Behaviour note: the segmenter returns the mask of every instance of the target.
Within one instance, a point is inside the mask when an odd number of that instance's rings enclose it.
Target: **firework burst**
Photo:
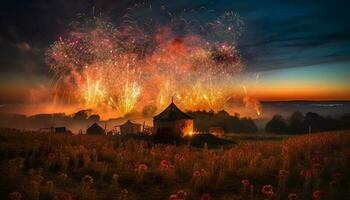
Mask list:
[[[47,51],[47,62],[55,74],[57,93],[65,93],[64,101],[68,99],[73,103],[77,103],[83,107],[95,109],[97,111],[113,110],[117,116],[121,116],[133,111],[138,111],[147,106],[152,105],[159,109],[167,105],[173,96],[184,109],[221,109],[233,93],[224,86],[231,82],[234,77],[242,71],[242,65],[240,55],[235,44],[243,29],[243,22],[236,13],[230,12],[215,18],[211,23],[201,24],[195,20],[186,20],[184,16],[175,16],[161,6],[162,12],[167,13],[170,20],[165,23],[156,22],[151,17],[138,21],[132,12],[141,5],[135,5],[124,18],[118,27],[101,17],[82,18],[72,23],[70,31],[66,35],[59,38]]]

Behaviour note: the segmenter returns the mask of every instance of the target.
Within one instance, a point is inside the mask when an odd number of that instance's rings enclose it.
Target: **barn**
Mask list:
[[[137,134],[141,133],[141,124],[134,123],[129,120],[123,124],[119,126],[120,128],[120,132],[122,135],[125,134]]]
[[[183,137],[187,135],[192,135],[193,133],[193,118],[182,111],[172,102],[166,109],[159,114],[153,117],[154,134],[157,136],[167,137],[172,138],[176,138]]]

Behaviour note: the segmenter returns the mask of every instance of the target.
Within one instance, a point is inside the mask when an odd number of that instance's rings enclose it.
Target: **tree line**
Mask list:
[[[299,134],[308,133],[309,131],[314,132],[318,132],[335,130],[339,130],[350,129],[350,113],[342,115],[342,116],[336,119],[331,117],[325,117],[320,115],[316,113],[310,112],[306,113],[305,115],[298,111],[293,113],[289,117],[285,118],[280,115],[274,115],[270,121],[266,124],[265,129],[266,132],[274,133],[291,134]]]
[[[208,132],[210,127],[222,127],[225,132],[234,133],[255,133],[259,130],[253,120],[249,117],[240,117],[239,114],[235,113],[234,115],[230,115],[229,113],[224,110],[216,112],[212,111],[191,111],[187,112],[188,114],[194,118],[194,129],[197,131],[204,132]]]

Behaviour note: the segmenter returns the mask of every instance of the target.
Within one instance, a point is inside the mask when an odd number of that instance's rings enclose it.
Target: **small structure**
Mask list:
[[[54,130],[55,128],[55,133],[66,133],[69,131],[65,128],[67,127],[62,126],[64,127],[55,127]]]
[[[120,128],[120,132],[122,135],[127,134],[137,134],[141,133],[141,124],[134,123],[129,120],[123,124],[119,126]]]
[[[67,133],[71,134],[72,132],[64,126],[60,127],[55,127],[51,126],[53,127],[41,128],[40,127],[39,132],[57,133],[58,133],[62,134]]]
[[[224,129],[222,127],[216,126],[214,127],[210,127],[209,129],[209,133],[218,137],[222,137],[224,134]]]
[[[175,105],[173,101],[172,102],[164,111],[157,115],[153,117],[154,133],[155,135],[164,137],[175,138],[183,137],[184,136],[193,134],[193,118],[182,111]]]
[[[105,130],[95,122],[94,124],[93,124],[87,129],[86,134],[91,135],[105,135]]]

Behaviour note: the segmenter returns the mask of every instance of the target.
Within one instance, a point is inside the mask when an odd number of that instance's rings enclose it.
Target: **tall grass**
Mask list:
[[[249,199],[253,200],[274,199],[331,199],[349,199],[350,163],[350,133],[345,131],[291,137],[280,141],[244,141],[235,146],[228,149],[199,149],[184,145],[179,146],[154,144],[140,140],[131,140],[124,141],[114,137],[59,135],[3,129],[0,133],[0,168],[1,172],[0,183],[0,199],[79,199],[83,200],[106,199],[216,199],[223,200],[234,199]]]

